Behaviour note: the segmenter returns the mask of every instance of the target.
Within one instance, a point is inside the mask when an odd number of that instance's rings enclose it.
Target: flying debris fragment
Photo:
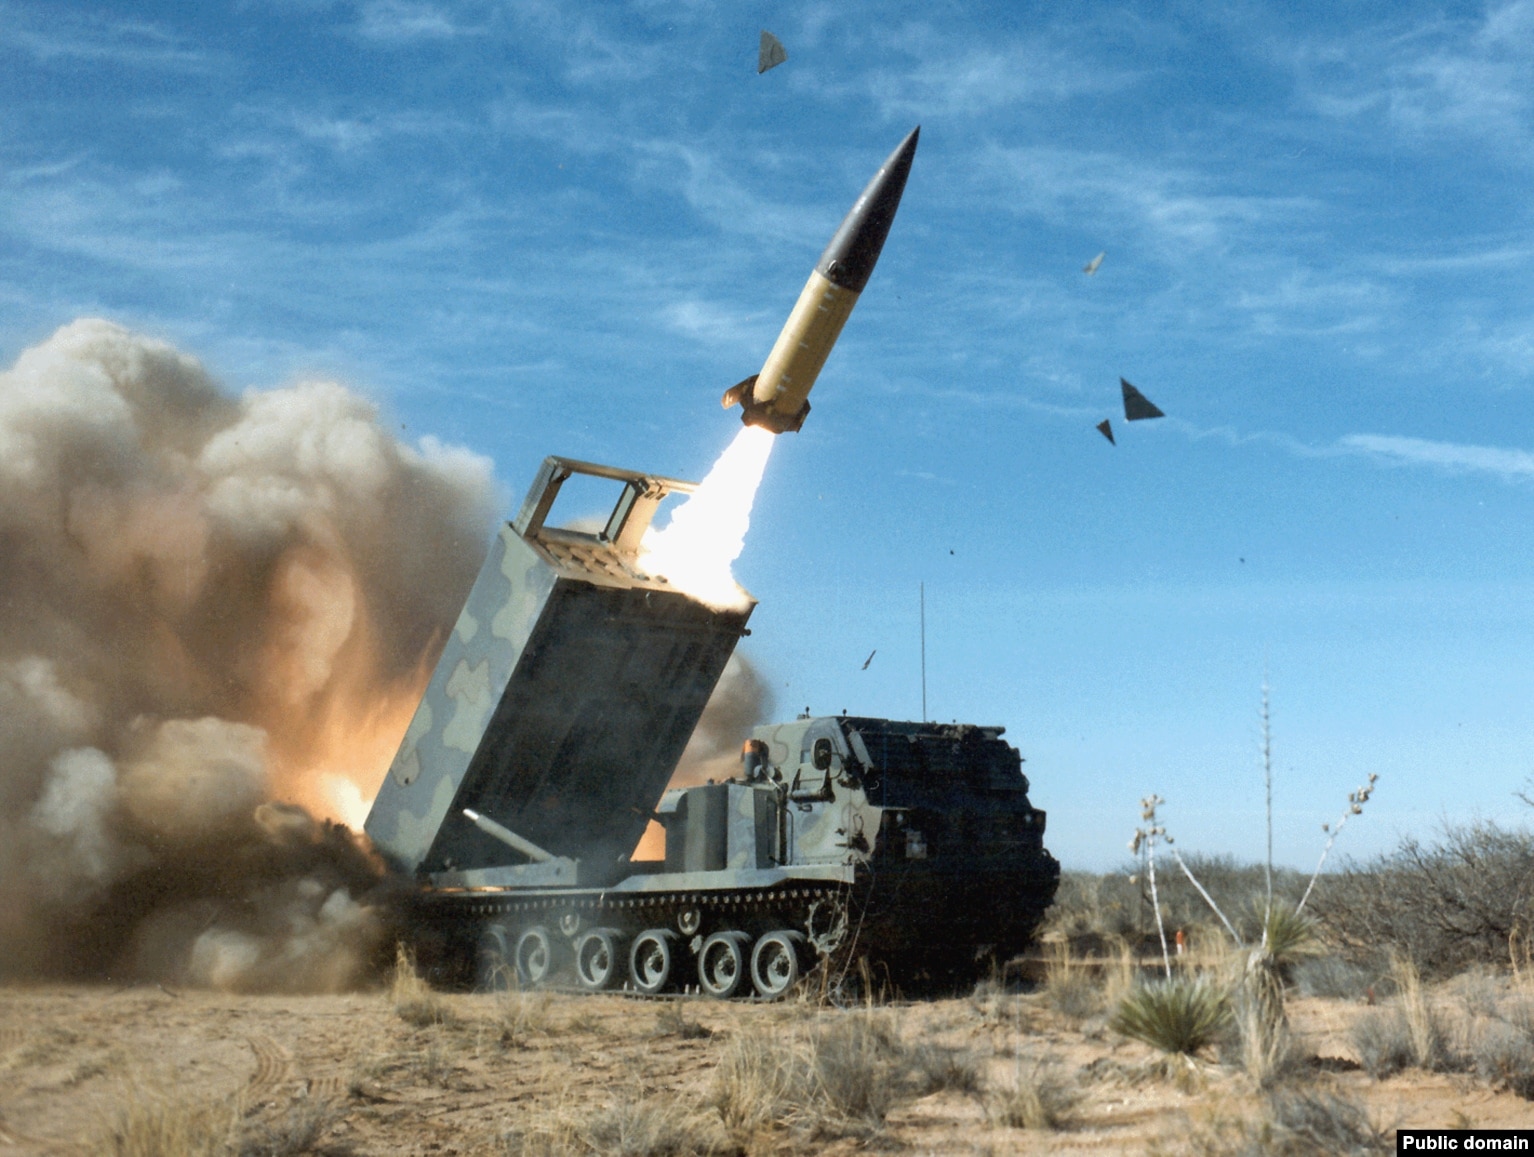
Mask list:
[[[787,53],[781,42],[771,33],[764,29],[760,35],[758,70],[759,75],[787,61]]]
[[[862,666],[861,670],[867,670],[869,667],[873,658],[877,652],[875,648],[870,654]]]
[[[1092,259],[1083,267],[1083,271],[1086,275],[1091,276],[1095,274],[1101,265],[1106,255],[1106,251],[1102,251]]]
[[[1125,379],[1120,377],[1126,421],[1132,421],[1165,417],[1164,413],[1134,386]]]
[[[1094,427],[1112,444],[1116,445],[1115,438],[1111,426],[1111,420],[1105,419]]]
[[[913,129],[887,158],[846,215],[813,270],[760,372],[725,391],[721,403],[726,409],[740,404],[744,424],[759,426],[777,434],[799,430],[810,409],[807,396],[872,273],[901,200],[919,138],[920,127]]]

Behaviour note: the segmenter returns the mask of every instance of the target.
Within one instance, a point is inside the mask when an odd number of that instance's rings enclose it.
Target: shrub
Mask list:
[[[1069,942],[1061,940],[1050,945],[1046,963],[1044,994],[1048,1004],[1063,1015],[1073,1020],[1083,1020],[1101,1011],[1105,1003],[1102,980],[1091,967],[1073,959]]]
[[[1331,1090],[1279,1090],[1268,1095],[1261,1116],[1255,1120],[1226,1120],[1193,1136],[1192,1151],[1200,1157],[1313,1157],[1316,1153],[1338,1157],[1359,1157],[1396,1151],[1392,1131],[1377,1124],[1360,1105]]]
[[[282,1116],[273,1121],[248,1123],[240,1138],[236,1152],[238,1157],[292,1157],[313,1151],[327,1129],[338,1120],[339,1115],[333,1103],[318,1099],[304,1099],[293,1103]]]
[[[1227,994],[1206,977],[1180,975],[1167,980],[1148,983],[1128,993],[1120,1002],[1109,1022],[1109,1028],[1171,1054],[1190,1055],[1215,1042],[1231,1022],[1231,1010]]]
[[[1281,1090],[1270,1095],[1268,1112],[1279,1154],[1308,1154],[1322,1153],[1344,1155],[1395,1152],[1395,1143],[1391,1130],[1380,1127],[1359,1104],[1335,1092],[1303,1090]]]
[[[1124,937],[1135,936],[1143,932],[1145,923],[1139,890],[1129,879],[1129,871],[1104,875],[1078,871],[1063,871],[1054,900],[1046,918],[1046,930],[1060,935],[1067,939]]]
[[[1350,1032],[1351,1042],[1363,1068],[1374,1078],[1383,1079],[1410,1066],[1414,1059],[1414,1050],[1409,1027],[1398,1009],[1367,1012],[1355,1022]]]
[[[1511,941],[1534,918],[1534,834],[1483,822],[1446,827],[1439,845],[1429,848],[1408,837],[1394,852],[1323,878],[1313,902],[1329,933],[1357,955],[1386,945],[1411,961],[1424,975],[1448,977],[1474,964],[1505,964],[1510,956]]]
[[[984,1098],[987,1116],[992,1124],[1004,1127],[1053,1130],[1063,1127],[1069,1120],[1071,1112],[1080,1099],[1080,1093],[1070,1078],[1054,1065],[1037,1062],[1028,1066],[1019,1065],[1012,1081],[989,1089]]]
[[[911,1055],[913,1090],[918,1096],[941,1091],[953,1091],[977,1097],[983,1092],[984,1082],[978,1061],[970,1051],[929,1044],[915,1047]]]
[[[1498,1088],[1506,1089],[1526,1099],[1534,1100],[1534,1040],[1529,1033],[1506,1021],[1496,1020],[1484,1026],[1471,1039],[1471,1059],[1477,1076]]]
[[[1336,955],[1325,955],[1300,961],[1294,966],[1293,977],[1296,988],[1303,996],[1350,1000],[1363,999],[1372,987],[1378,996],[1388,990],[1373,973]]]

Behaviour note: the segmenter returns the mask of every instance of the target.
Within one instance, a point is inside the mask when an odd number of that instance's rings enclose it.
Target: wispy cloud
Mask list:
[[[670,330],[708,345],[760,346],[763,332],[772,323],[763,311],[747,312],[732,310],[704,300],[689,298],[671,303],[660,310],[659,319]]]
[[[1376,330],[1384,326],[1388,309],[1399,297],[1387,286],[1367,278],[1320,274],[1314,270],[1296,269],[1267,283],[1236,289],[1233,304],[1249,316],[1255,332],[1272,336],[1356,334]]]
[[[1337,444],[1342,451],[1366,455],[1397,464],[1427,466],[1453,473],[1468,472],[1490,474],[1507,481],[1524,480],[1534,475],[1534,453],[1522,450],[1434,441],[1409,437],[1366,434],[1354,434],[1340,439]]]
[[[936,119],[993,118],[999,110],[1021,106],[1056,103],[1078,95],[1113,91],[1132,84],[1139,73],[1104,64],[1047,34],[984,43],[950,33],[940,26],[919,21],[879,30],[866,39],[871,67],[848,86],[838,86],[839,93],[858,91],[872,101],[885,119]]]
[[[715,227],[726,233],[747,234],[762,242],[787,242],[801,246],[807,238],[829,237],[837,219],[834,211],[787,204],[752,190],[737,178],[738,168],[703,149],[674,140],[655,140],[637,143],[645,173],[657,183],[674,187],[693,210]]]
[[[1190,245],[1207,250],[1228,244],[1236,234],[1298,220],[1320,207],[1310,198],[1224,191],[1230,185],[1192,168],[1143,162],[1122,154],[1044,146],[991,146],[980,157],[977,164],[988,172],[993,183],[1005,182],[1007,203],[1015,210],[1067,225],[1088,221],[1121,234],[1132,231],[1181,255]]]
[[[212,55],[159,25],[151,22],[105,18],[81,19],[72,14],[51,9],[43,11],[15,3],[0,3],[0,46],[26,53],[42,64],[79,62],[182,71],[208,71],[221,64]]]
[[[461,24],[443,6],[412,0],[368,0],[359,6],[355,33],[363,39],[383,45],[397,45],[426,40],[446,40],[473,33],[478,30]]]
[[[1302,45],[1293,57],[1304,99],[1323,116],[1347,120],[1383,119],[1399,137],[1451,141],[1479,138],[1504,160],[1534,161],[1534,3],[1525,0],[1490,6],[1479,21],[1442,19],[1404,26],[1389,22],[1348,36],[1344,42]]]

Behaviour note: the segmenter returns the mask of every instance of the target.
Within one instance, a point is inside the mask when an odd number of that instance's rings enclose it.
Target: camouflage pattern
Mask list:
[[[637,569],[637,542],[661,497],[691,485],[553,457],[545,462],[517,520],[498,533],[370,813],[364,830],[395,869],[461,881],[465,872],[526,867],[509,878],[575,884],[574,872],[533,871],[522,856],[473,825],[461,812],[470,807],[562,859],[580,862],[582,880],[618,879],[752,610],[715,611]],[[558,487],[575,472],[624,482],[623,493],[605,529],[597,535],[544,526]]]

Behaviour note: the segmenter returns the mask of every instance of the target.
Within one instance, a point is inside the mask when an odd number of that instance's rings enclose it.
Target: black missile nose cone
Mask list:
[[[838,286],[856,293],[863,291],[877,261],[900,202],[917,146],[920,130],[918,125],[898,145],[871,180],[841,223],[816,266],[816,271]]]

